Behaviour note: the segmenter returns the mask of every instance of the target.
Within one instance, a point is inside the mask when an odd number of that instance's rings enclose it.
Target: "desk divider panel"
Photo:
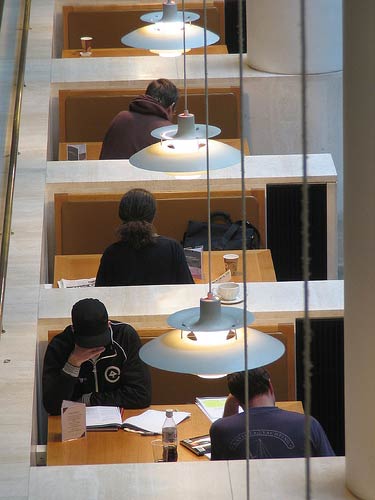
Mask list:
[[[303,281],[302,266],[302,221],[301,217],[302,197],[302,184],[278,185],[268,185],[266,190],[267,206],[267,247],[271,250],[274,263],[277,281]],[[308,184],[309,201],[308,205],[309,217],[309,240],[310,280],[327,280],[327,188],[325,184]]]
[[[98,48],[106,48],[125,47],[121,42],[122,36],[147,24],[140,19],[141,15],[149,12],[162,10],[162,2],[149,4],[107,5],[63,6],[64,49],[77,49],[81,48],[80,36],[90,36],[94,38],[93,47]],[[207,29],[219,35],[220,39],[218,43],[225,44],[225,17],[223,1],[207,1]],[[193,23],[203,27],[204,21],[202,4],[196,3],[185,3],[185,10],[197,13],[201,17]],[[181,11],[181,5],[178,6]]]
[[[344,399],[344,318],[322,318],[320,319],[311,319],[312,338],[311,347],[311,360],[312,364],[311,377],[311,396],[312,400],[311,413],[322,425],[334,450],[337,455],[345,455],[345,422]],[[302,319],[296,319],[296,364],[297,386],[297,398],[304,403],[304,375],[303,362],[304,340],[304,325]]]
[[[118,216],[118,207],[122,194],[108,195],[103,194],[81,195],[70,195],[66,193],[56,193],[55,198],[55,221],[56,255],[66,254],[70,255],[103,253],[106,247],[116,240],[116,230],[121,222]],[[207,201],[205,193],[154,193],[157,203],[157,213],[154,224],[156,229],[159,234],[181,241],[189,220],[207,221]],[[223,210],[229,213],[234,221],[241,219],[241,198],[239,193],[230,192],[212,192],[211,207],[212,211]],[[246,198],[248,219],[259,229],[263,243],[264,239],[264,190],[251,190]]]
[[[120,112],[128,109],[129,103],[138,95],[145,94],[145,88],[140,89],[106,90],[59,90],[59,142],[102,142],[106,132],[113,118]],[[229,139],[240,137],[239,118],[240,96],[238,87],[227,87],[223,88],[213,88],[209,89],[210,124],[219,127],[221,131],[220,138]],[[189,111],[195,114],[196,123],[205,123],[205,98],[204,89],[188,89],[188,103]],[[182,96],[182,89],[180,89],[180,98],[177,103],[176,112],[181,114],[184,110],[184,100]]]

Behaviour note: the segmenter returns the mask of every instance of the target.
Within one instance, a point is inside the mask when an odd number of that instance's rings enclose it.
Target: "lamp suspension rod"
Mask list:
[[[247,311],[247,288],[246,284],[247,280],[246,249],[246,222],[247,218],[246,213],[246,190],[245,175],[244,152],[244,136],[243,91],[243,18],[242,0],[238,0],[238,15],[239,37],[239,76],[240,98],[240,142],[241,158],[240,162],[241,178],[241,193],[242,215],[242,259],[243,281],[243,294],[244,298],[243,305],[244,329],[244,351],[245,381],[245,420],[246,438],[245,442],[246,464],[246,498],[250,500],[250,450],[249,427],[250,422],[249,409],[249,392],[248,369],[249,364],[248,357],[248,337],[246,311]]]
[[[186,41],[185,20],[185,0],[182,0],[183,25],[183,64],[184,86],[184,110],[188,111],[187,100],[187,88],[186,67]]]
[[[306,500],[311,500],[311,473],[310,469],[311,461],[311,385],[311,327],[309,315],[309,298],[308,293],[309,271],[309,247],[308,243],[309,235],[308,191],[307,172],[307,127],[306,70],[306,11],[305,0],[300,0],[301,34],[301,118],[302,140],[303,172],[302,197],[302,264],[304,287],[304,350],[303,354],[304,372],[304,396],[305,418],[305,496]]]
[[[205,124],[206,146],[206,160],[207,182],[207,198],[208,220],[208,264],[209,274],[208,278],[209,286],[209,294],[212,294],[212,284],[211,253],[212,249],[211,228],[211,197],[210,184],[209,151],[208,128],[209,118],[208,95],[208,75],[207,66],[208,68],[207,59],[207,7],[206,0],[203,0],[203,8],[204,30],[204,71],[205,93]]]

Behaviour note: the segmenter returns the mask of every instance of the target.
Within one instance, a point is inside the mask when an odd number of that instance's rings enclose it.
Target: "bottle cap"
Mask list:
[[[173,409],[167,409],[166,412],[166,417],[173,417]]]

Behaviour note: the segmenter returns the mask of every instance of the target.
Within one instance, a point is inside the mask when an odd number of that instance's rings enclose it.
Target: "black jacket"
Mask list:
[[[128,159],[135,153],[152,144],[156,143],[160,140],[151,136],[152,130],[160,127],[172,125],[169,119],[168,111],[158,102],[150,96],[145,95],[136,97],[129,105],[129,111],[122,111],[114,118],[109,127],[104,138],[100,156],[100,160],[111,159]]]
[[[147,367],[139,358],[140,339],[136,331],[128,324],[112,322],[113,342],[99,357],[95,363],[91,360],[85,362],[81,365],[78,378],[68,374],[63,369],[74,347],[74,338],[71,326],[66,327],[64,331],[52,339],[45,354],[43,370],[43,403],[47,412],[54,415],[60,413],[62,401],[66,400],[79,401],[83,394],[91,393],[90,405],[120,406],[126,408],[143,408],[149,406],[151,399],[151,386],[150,375]]]
[[[186,261],[185,255],[182,246],[175,240],[161,236],[155,237],[155,242],[137,250],[132,248],[125,241],[119,241],[111,245],[107,248],[102,256],[96,279],[96,286],[121,286],[144,285],[183,284],[195,284]]]

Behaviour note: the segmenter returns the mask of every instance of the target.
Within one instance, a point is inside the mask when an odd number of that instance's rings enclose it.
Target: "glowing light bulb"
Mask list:
[[[183,23],[177,21],[173,22],[158,22],[151,26],[156,31],[160,32],[161,35],[168,35],[178,33],[178,32],[183,30]]]
[[[188,342],[195,342],[202,346],[210,346],[227,344],[235,342],[237,340],[236,336],[230,336],[230,333],[227,329],[222,331],[217,331],[183,332],[183,338]]]
[[[150,52],[158,55],[161,57],[177,57],[183,54],[183,50],[150,50]],[[190,52],[190,49],[186,49],[185,52],[185,53]]]
[[[163,150],[167,153],[186,154],[191,153],[195,153],[199,151],[206,146],[206,141],[201,139],[169,139],[161,142]]]
[[[181,179],[187,180],[191,180],[200,179],[205,172],[203,170],[202,172],[198,172],[194,174],[192,174],[188,172],[187,173],[181,172],[178,173],[174,172],[164,172],[168,175],[172,176],[176,179],[178,179],[183,180]]]
[[[161,57],[177,57],[183,54],[183,51],[175,50],[159,50],[161,51],[155,50],[150,50],[150,52],[158,55]]]

